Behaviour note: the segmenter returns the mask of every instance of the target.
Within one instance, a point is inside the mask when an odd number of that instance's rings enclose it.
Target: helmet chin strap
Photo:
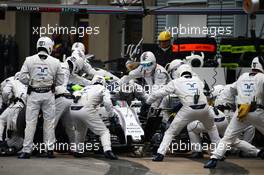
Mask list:
[[[150,71],[144,70],[144,77],[150,77],[152,75],[152,71]]]
[[[144,77],[151,77],[153,74],[155,70],[156,66],[152,68],[154,69],[150,70],[152,71],[144,70]]]

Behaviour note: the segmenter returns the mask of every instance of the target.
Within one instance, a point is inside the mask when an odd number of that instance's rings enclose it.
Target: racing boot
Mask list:
[[[212,169],[216,167],[217,165],[218,159],[212,158],[207,162],[205,163],[204,168],[207,168]]]
[[[76,158],[80,158],[84,157],[83,153],[73,152],[73,156]]]
[[[258,154],[257,157],[261,157],[259,158],[264,159],[264,149],[261,149]]]
[[[158,153],[153,157],[152,161],[163,161],[164,157],[164,155],[159,153]]]
[[[48,150],[50,151],[39,153],[38,152],[37,157],[46,158],[55,158],[54,153],[53,155],[53,151],[52,151]]]
[[[55,158],[54,152],[52,151],[47,151],[47,157],[50,158]]]
[[[201,152],[194,152],[189,156],[187,157],[193,159],[198,159],[203,158],[203,153]]]
[[[110,150],[104,152],[105,158],[113,160],[117,160],[119,158]]]
[[[0,141],[0,147],[6,147],[4,148],[8,147],[7,142],[5,141]]]
[[[28,153],[22,152],[18,157],[18,159],[30,159],[30,153]]]

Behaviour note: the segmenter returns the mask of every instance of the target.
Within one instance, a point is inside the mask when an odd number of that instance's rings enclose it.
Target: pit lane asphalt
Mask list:
[[[264,160],[256,159],[242,159],[237,157],[231,158],[219,163],[217,168],[212,170],[204,169],[203,164],[207,159],[192,160],[182,157],[166,157],[163,162],[152,162],[150,157],[136,158],[132,158],[121,156],[119,160],[113,161],[107,160],[99,155],[95,155],[79,159],[73,157],[69,155],[60,155],[53,159],[33,157],[27,160],[21,160],[14,157],[0,157],[0,175],[51,175],[55,174],[70,175],[99,175],[103,174],[110,175],[156,175],[160,174],[164,175],[179,174],[185,174],[192,175],[196,174],[221,175],[263,175],[264,169]]]

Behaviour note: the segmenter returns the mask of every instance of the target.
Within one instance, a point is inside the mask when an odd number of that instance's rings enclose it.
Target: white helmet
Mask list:
[[[201,55],[197,54],[195,54],[192,52],[190,56],[186,56],[186,60],[187,64],[189,64],[193,67],[202,67],[204,63],[204,54],[205,53],[201,52]]]
[[[21,74],[22,73],[18,72],[14,75],[14,79],[16,80],[19,80]]]
[[[73,56],[77,56],[83,59],[85,58],[85,56],[84,52],[83,52],[79,50],[74,50],[71,55]]]
[[[193,74],[193,72],[191,66],[187,64],[182,64],[184,65],[179,66],[175,73],[175,77],[177,78],[181,78],[179,77],[183,76],[183,73],[187,72],[191,74],[192,76]]]
[[[140,64],[147,73],[152,72],[153,70],[156,66],[156,59],[155,55],[151,52],[149,51],[147,51],[143,53],[142,54],[140,58]]]
[[[260,72],[264,73],[264,60],[262,56],[257,56],[259,57],[255,57],[252,61],[251,68],[253,71],[254,69],[257,70],[262,71]]]
[[[69,57],[66,59],[66,62],[70,65],[68,66],[72,66],[72,72],[76,73],[83,69],[84,64],[84,60],[80,57],[77,55],[73,55]]]
[[[75,51],[80,51],[84,53],[85,53],[85,47],[83,43],[79,42],[75,42],[72,46],[72,50],[71,48],[72,52]]]
[[[105,81],[104,77],[98,75],[94,75],[94,76],[91,82],[93,84],[100,84],[104,86],[106,85],[106,81]]]
[[[184,64],[185,64],[182,60],[178,59],[173,60],[171,63],[167,64],[169,65],[167,70],[172,79],[175,79],[176,77],[176,72],[179,67]]]
[[[37,42],[37,50],[41,49],[39,48],[44,48],[50,56],[50,53],[51,55],[53,49],[54,43],[49,37],[40,37]]]
[[[212,97],[214,98],[220,95],[220,94],[224,89],[224,85],[215,85],[212,90],[211,93]]]

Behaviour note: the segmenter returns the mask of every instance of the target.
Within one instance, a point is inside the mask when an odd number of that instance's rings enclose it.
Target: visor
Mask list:
[[[143,63],[139,64],[142,65],[144,67],[149,67],[153,65],[153,62],[149,62],[147,63]]]

